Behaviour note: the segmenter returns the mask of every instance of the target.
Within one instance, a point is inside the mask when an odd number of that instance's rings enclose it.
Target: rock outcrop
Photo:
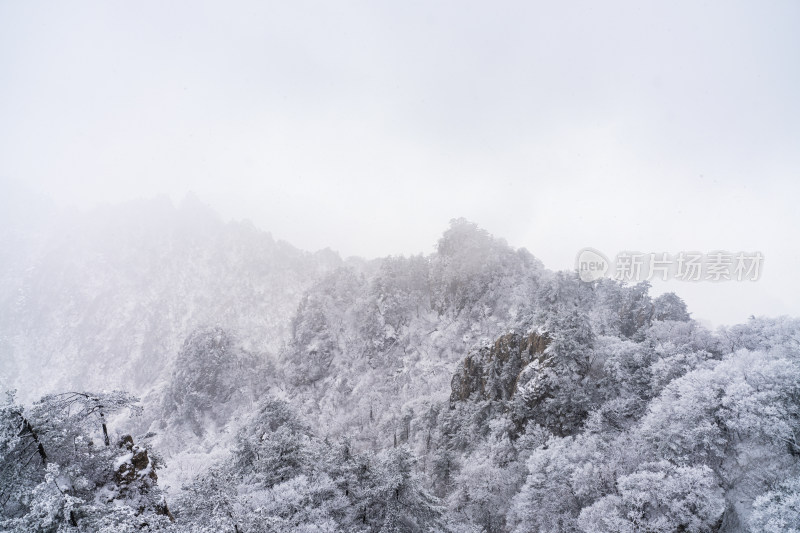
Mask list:
[[[149,458],[147,450],[134,444],[133,439],[130,435],[125,435],[118,441],[118,447],[127,452],[118,458],[114,475],[116,483],[123,488],[127,487],[136,481],[145,477],[155,482],[158,480],[156,472]]]
[[[459,401],[474,400],[508,400],[513,397],[519,376],[525,367],[543,354],[550,340],[547,335],[534,332],[526,335],[515,333],[508,333],[497,339],[493,345],[481,348],[476,352],[469,354],[461,363],[451,381],[451,403]]]
[[[156,487],[158,478],[156,471],[156,466],[149,456],[147,449],[134,443],[133,438],[129,435],[123,435],[117,443],[123,454],[117,458],[115,464],[114,479],[119,488],[119,496],[131,500],[139,499],[141,504],[138,509],[139,514],[145,510],[146,505],[141,497],[150,493]],[[171,513],[166,502],[162,499],[150,503],[156,514],[165,516],[174,522],[174,518]]]

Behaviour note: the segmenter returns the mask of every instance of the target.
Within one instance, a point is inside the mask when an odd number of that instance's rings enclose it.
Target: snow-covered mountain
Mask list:
[[[14,213],[14,224],[6,224],[0,238],[0,280],[0,384],[5,388],[17,388],[24,398],[64,388],[127,389],[141,394],[160,382],[170,372],[170,365],[188,335],[199,326],[220,326],[237,334],[247,349],[269,358],[279,351],[290,327],[290,319],[304,291],[322,275],[343,264],[336,253],[326,250],[312,254],[297,249],[246,222],[223,223],[213,211],[190,196],[176,208],[166,197],[101,208],[85,213],[46,210],[32,214]]]
[[[0,366],[4,386],[19,388],[0,408],[0,527],[10,531],[177,531],[418,533],[643,532],[745,533],[794,531],[800,520],[800,320],[789,318],[753,318],[746,324],[711,332],[695,321],[676,294],[650,295],[648,283],[629,285],[606,279],[583,283],[575,272],[550,272],[526,249],[516,249],[464,219],[453,220],[429,255],[343,261],[333,252],[304,253],[245,223],[225,223],[191,198],[177,208],[165,200],[144,201],[82,214],[52,213],[46,205],[36,214],[37,224],[8,224],[1,240],[4,257],[0,298]],[[138,399],[110,388],[124,388],[145,397]]]

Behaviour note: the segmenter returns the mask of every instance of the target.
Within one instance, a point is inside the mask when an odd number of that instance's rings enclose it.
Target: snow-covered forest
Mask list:
[[[623,533],[771,533],[800,531],[800,319],[756,316],[743,324],[711,330],[698,323],[677,294],[650,295],[648,282],[627,285],[607,278],[584,283],[574,271],[549,271],[529,250],[513,247],[465,219],[452,220],[428,255],[343,260],[335,251],[304,252],[245,222],[226,222],[192,197],[176,208],[166,199],[141,201],[78,213],[44,206],[7,216],[0,237],[0,447],[0,531],[84,532],[521,533],[548,532]]]

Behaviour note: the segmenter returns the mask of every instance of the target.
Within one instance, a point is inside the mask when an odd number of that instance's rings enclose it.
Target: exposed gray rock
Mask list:
[[[469,399],[490,400],[507,400],[513,397],[519,376],[525,367],[544,352],[549,342],[548,335],[534,332],[526,335],[515,333],[508,333],[497,339],[493,345],[481,348],[476,352],[469,354],[461,363],[451,381],[451,402],[464,401]]]

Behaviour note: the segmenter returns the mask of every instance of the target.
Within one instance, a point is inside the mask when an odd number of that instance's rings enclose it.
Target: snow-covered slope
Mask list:
[[[25,234],[14,224],[6,225],[0,243],[6,261],[0,271],[0,387],[19,386],[22,403],[11,395],[0,410],[0,529],[24,532],[54,521],[93,531],[103,522],[110,530],[191,531],[311,531],[491,533],[653,531],[725,532],[787,531],[796,522],[800,466],[800,320],[755,318],[745,324],[711,333],[692,319],[682,299],[671,293],[651,298],[647,282],[629,286],[606,278],[585,284],[575,272],[549,272],[525,249],[515,249],[465,220],[453,220],[431,255],[342,262],[333,252],[304,253],[244,223],[225,224],[192,199],[177,208],[158,199],[82,214],[41,215]],[[146,394],[141,406],[127,393],[99,391],[118,387]],[[84,393],[50,396],[30,405],[42,392],[83,389]],[[144,415],[132,423],[121,418],[143,409]],[[60,467],[63,486],[49,482]]]
[[[0,239],[0,280],[0,388],[18,388],[23,398],[32,398],[46,391],[79,388],[103,389],[124,388],[141,394],[160,382],[188,334],[199,325],[221,326],[237,335],[246,349],[266,356],[278,352],[287,333],[289,320],[303,292],[315,279],[341,264],[338,255],[327,250],[314,254],[301,251],[246,222],[223,223],[211,210],[189,196],[178,208],[165,198],[144,200],[82,213],[55,211],[35,213],[37,225],[29,222],[7,225]],[[15,213],[17,219],[28,216],[24,213]]]
[[[281,355],[286,385],[282,392],[329,433],[350,435],[363,446],[376,449],[408,438],[408,425],[449,395],[449,385],[456,364],[474,347],[490,342],[505,331],[530,324],[536,308],[535,292],[548,274],[537,259],[524,249],[517,250],[465,220],[454,220],[439,242],[436,253],[426,256],[384,258],[376,272],[365,276],[347,267],[336,270],[315,284],[303,297],[293,322],[290,340]]]

